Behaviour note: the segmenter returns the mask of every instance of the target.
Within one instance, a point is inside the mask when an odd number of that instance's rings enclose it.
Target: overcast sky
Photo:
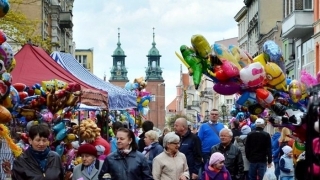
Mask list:
[[[128,77],[131,83],[134,78],[145,76],[145,68],[147,65],[147,59],[146,55],[152,46],[153,30],[153,26],[155,29],[155,39],[156,45],[161,55],[160,64],[163,69],[163,76],[165,80],[166,88],[166,106],[175,98],[176,90],[176,86],[179,82],[180,61],[175,55],[175,51],[179,51],[181,45],[186,45],[191,46],[190,40],[192,35],[197,34],[203,34],[211,45],[216,41],[236,37],[238,32],[237,25],[234,19],[235,14],[244,6],[243,0],[93,0],[77,0],[74,2],[73,19],[74,26],[73,31],[73,36],[77,49],[94,49],[94,74],[102,79],[105,73],[108,80],[110,77],[110,69],[112,65],[112,55],[117,46],[118,36],[118,28],[120,28],[121,39],[121,46],[127,56],[126,59],[126,66],[128,69]],[[185,66],[183,72],[187,72]]]

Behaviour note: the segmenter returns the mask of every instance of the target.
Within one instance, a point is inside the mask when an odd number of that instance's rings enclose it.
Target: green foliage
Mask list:
[[[7,15],[4,17],[0,19],[0,29],[2,29],[8,38],[9,38],[14,42],[22,46],[22,45],[26,44],[30,39],[33,44],[40,46],[46,50],[51,51],[52,46],[50,38],[44,39],[43,38],[41,34],[39,32],[39,28],[42,22],[40,19],[30,19],[21,11],[21,7],[25,5],[31,5],[40,0],[28,0],[30,1],[22,0],[9,0],[10,5],[10,9]]]
[[[176,114],[174,115],[173,115],[167,118],[167,119],[166,123],[168,127],[172,130],[174,129],[174,123],[176,119],[181,118],[185,118],[187,121],[192,122],[194,121],[192,120],[186,116],[177,114]]]

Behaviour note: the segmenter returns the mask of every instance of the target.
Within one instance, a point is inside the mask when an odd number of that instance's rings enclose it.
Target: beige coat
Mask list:
[[[179,177],[182,175],[186,176],[189,180],[189,172],[186,158],[184,154],[179,152],[173,157],[169,155],[166,151],[165,151],[160,154],[154,158],[152,172],[154,180],[179,180]]]

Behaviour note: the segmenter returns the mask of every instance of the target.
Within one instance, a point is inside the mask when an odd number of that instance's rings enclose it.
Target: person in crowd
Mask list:
[[[114,122],[112,124],[112,130],[115,135],[116,135],[117,131],[119,128],[123,128],[124,127],[122,123],[118,121]],[[111,142],[110,140],[111,152],[116,152],[117,150],[117,141],[116,137],[112,137],[112,138]]]
[[[279,151],[280,149],[279,157],[280,157],[285,153],[282,151],[282,147],[286,146],[287,145],[291,147],[292,148],[294,143],[294,139],[293,139],[290,137],[292,133],[291,133],[290,129],[286,128],[288,127],[283,127],[281,131],[281,134],[279,140],[278,139],[279,145]]]
[[[216,152],[211,155],[209,162],[207,162],[205,166],[205,170],[202,175],[202,180],[232,180],[229,172],[224,165],[225,159],[224,155],[218,152]]]
[[[99,180],[104,180],[105,177],[109,177],[112,180],[153,180],[150,169],[148,165],[147,161],[143,154],[137,151],[138,147],[136,142],[134,133],[130,130],[126,128],[119,128],[116,135],[117,139],[117,151],[112,153],[105,159],[99,175]]]
[[[241,131],[242,135],[235,137],[234,145],[239,148],[241,152],[244,165],[244,176],[243,180],[249,180],[248,172],[249,170],[249,162],[246,156],[245,151],[245,147],[247,135],[251,132],[251,128],[247,125],[244,125],[241,129]]]
[[[202,153],[203,161],[205,164],[207,162],[211,155],[210,151],[212,146],[213,146],[220,143],[219,134],[220,130],[224,128],[224,126],[223,124],[218,122],[219,118],[219,111],[216,109],[212,109],[210,112],[210,121],[201,125],[198,132],[198,135],[201,141],[202,145],[201,144],[202,149]]]
[[[290,146],[286,145],[282,148],[282,150],[284,153],[281,157],[279,162],[280,172],[280,180],[294,180],[294,166],[292,156],[292,148]]]
[[[219,133],[219,135],[221,143],[220,143],[216,145],[211,148],[211,153],[219,152],[223,154],[225,158],[225,164],[226,168],[229,172],[232,180],[239,180],[243,178],[244,168],[244,166],[241,152],[239,148],[238,148],[233,144],[231,142],[233,135],[231,130],[227,128],[223,128]]]
[[[179,153],[180,140],[179,136],[174,133],[175,132],[171,132],[166,134],[163,141],[164,147],[164,151],[160,154],[154,158],[152,172],[154,180],[185,180],[190,179],[188,167],[186,158],[184,154],[180,152]]]
[[[22,155],[15,159],[13,164],[12,171],[12,179],[17,180],[33,180],[38,179],[55,180],[59,180],[63,179],[64,175],[64,171],[62,165],[60,157],[56,152],[50,150],[49,146],[49,140],[50,130],[47,124],[37,124],[39,125],[34,125],[30,127],[28,134],[29,138],[28,138],[30,146]]]
[[[90,144],[82,144],[79,148],[77,154],[79,157],[80,155],[82,159],[82,163],[74,167],[73,173],[72,180],[76,180],[80,179],[85,180],[98,180],[98,176],[102,167],[103,163],[104,162],[97,159],[98,155],[97,148]]]
[[[235,139],[235,137],[238,137],[242,134],[239,128],[239,124],[240,125],[238,120],[235,120],[230,123],[230,124],[233,135],[233,137],[231,143],[234,143]]]
[[[144,149],[144,151],[142,153],[146,158],[149,166],[152,171],[152,163],[154,158],[158,155],[163,152],[163,148],[158,142],[158,132],[154,131],[155,130],[150,130],[145,133],[145,139],[144,139],[146,146]]]
[[[245,148],[245,153],[247,158],[250,163],[249,172],[249,179],[252,180],[256,180],[256,179],[258,175],[259,179],[263,179],[263,177],[266,171],[267,165],[269,169],[270,168],[272,164],[271,140],[270,134],[264,131],[265,123],[263,119],[259,118],[258,118],[255,123],[256,127],[255,130],[251,131],[248,135],[246,139]]]
[[[161,146],[163,146],[163,139],[165,135],[169,132],[170,132],[170,129],[167,127],[166,126],[163,130],[162,135],[160,136],[158,141]]]
[[[199,171],[201,171],[202,162],[201,147],[201,142],[199,138],[199,137],[192,133],[188,126],[187,120],[184,118],[177,118],[174,124],[174,127],[175,133],[179,136],[181,141],[179,151],[185,155],[186,157],[191,179],[198,179]]]
[[[103,153],[105,152],[105,148],[101,145],[97,145],[96,147],[95,145],[96,151],[97,149],[98,160],[102,160],[103,161],[107,156]]]
[[[271,143],[272,147],[272,156],[275,168],[275,174],[277,178],[277,180],[279,179],[280,171],[279,165],[280,155],[279,156],[280,151],[279,144],[279,140],[281,133],[280,133],[282,128],[281,127],[277,127],[279,128],[276,128],[276,132],[274,134],[271,139],[272,145]]]
[[[144,141],[145,135],[146,132],[150,130],[153,130],[154,125],[152,121],[146,120],[148,121],[144,121],[142,124],[142,129],[143,133],[138,137],[140,138],[138,142],[138,150],[139,152],[143,152],[145,147],[146,146]]]

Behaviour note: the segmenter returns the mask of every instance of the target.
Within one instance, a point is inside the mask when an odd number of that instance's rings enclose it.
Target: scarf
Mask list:
[[[141,153],[145,155],[150,151],[151,147],[152,149],[152,144],[148,145],[150,146],[145,147],[143,152]]]
[[[37,151],[32,148],[32,147],[31,145],[28,149],[28,150],[35,159],[38,164],[39,164],[40,168],[43,171],[41,172],[45,172],[47,164],[47,158],[49,151],[50,153],[50,148],[48,147],[43,151]]]
[[[119,153],[123,156],[127,156],[132,150],[131,146],[129,149],[119,150]]]
[[[90,174],[95,166],[95,162],[96,162],[95,160],[92,164],[86,167],[87,172],[90,176]]]

